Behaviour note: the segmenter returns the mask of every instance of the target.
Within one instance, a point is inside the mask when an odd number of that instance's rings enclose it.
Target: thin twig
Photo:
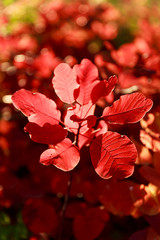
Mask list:
[[[70,172],[70,177],[68,181],[68,185],[67,192],[65,196],[64,201],[60,215],[61,219],[61,222],[60,225],[61,223],[59,235],[59,240],[62,240],[64,227],[65,213],[66,211],[69,198],[71,186],[72,180],[72,172]]]
[[[81,123],[79,123],[78,132],[77,130],[76,138],[76,142],[75,144],[78,148],[78,143],[80,131],[81,127]]]
[[[62,218],[65,214],[65,212],[67,207],[70,191],[72,179],[72,172],[70,172],[70,179],[68,181],[68,185],[67,192],[65,196],[64,202],[62,208],[62,210],[60,215]]]

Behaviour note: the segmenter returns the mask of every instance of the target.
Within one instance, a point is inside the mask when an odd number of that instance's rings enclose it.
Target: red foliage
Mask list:
[[[52,206],[41,199],[28,199],[25,204],[22,214],[23,214],[23,219],[25,223],[28,227],[33,233],[51,233],[57,229],[58,222],[58,218],[55,210]]]
[[[51,100],[47,99],[43,94],[33,94],[22,89],[13,94],[12,99],[14,105],[26,115],[31,123],[24,128],[31,134],[31,138],[37,142],[50,144],[54,145],[52,149],[46,150],[41,156],[40,162],[46,165],[52,164],[65,171],[71,170],[79,163],[79,155],[77,150],[69,139],[64,139],[67,133],[53,123],[60,121],[60,113],[56,108],[56,104]],[[94,90],[95,83],[102,81],[96,79],[98,78],[98,69],[88,59],[84,59],[79,66],[77,65],[72,69],[66,63],[58,65],[55,69],[55,75],[53,79],[53,85],[55,91],[62,101],[71,104],[72,109],[68,111],[69,115],[66,115],[64,125],[75,134],[75,145],[78,145],[78,141],[79,135],[83,135],[88,129],[92,129],[96,123],[97,119],[92,117],[92,122],[88,120],[89,115],[94,103],[92,96],[97,95],[99,98],[104,96],[104,91],[99,91],[99,87]],[[99,136],[92,141],[90,150],[92,162],[96,172],[103,178],[109,178],[113,176],[120,178],[128,177],[133,173],[134,163],[137,157],[136,150],[133,143],[125,136],[122,136],[117,133],[107,132],[104,134]],[[114,106],[105,108],[102,117],[107,122],[112,122],[121,124],[135,122],[139,121],[152,106],[152,101],[149,99],[146,100],[142,94],[134,93],[130,95],[123,96],[112,105]],[[109,94],[114,87],[116,80],[114,76],[108,80],[105,95]],[[56,139],[59,130],[63,133]],[[78,104],[72,106],[72,104],[77,99]],[[75,90],[80,86],[80,90],[79,93]],[[50,139],[49,134],[48,136],[49,130],[52,135]],[[61,140],[64,140],[60,143],[57,143]],[[71,154],[73,158],[69,158]],[[96,91],[98,89],[98,96]],[[85,122],[87,119],[87,126]],[[39,138],[37,134],[41,135]]]
[[[56,67],[54,72],[55,74],[55,75],[52,81],[53,85],[54,88],[56,93],[62,101],[67,103],[70,104],[71,104],[76,100],[77,96],[75,96],[75,90],[80,87],[79,86],[77,82],[77,77],[73,70],[72,70],[68,64],[62,63]]]
[[[50,239],[116,239],[120,240],[135,239],[151,240],[160,236],[159,226],[160,206],[160,140],[159,98],[160,88],[160,59],[159,8],[155,5],[148,10],[136,3],[136,7],[132,9],[133,0],[128,5],[126,0],[121,4],[127,17],[121,14],[119,10],[107,3],[95,5],[85,1],[62,2],[52,1],[37,2],[36,14],[33,23],[22,22],[18,25],[10,25],[10,8],[6,8],[0,18],[1,31],[0,36],[0,85],[1,89],[0,136],[0,204],[0,223],[5,213],[11,220],[11,225],[17,223],[16,215],[22,212],[23,221],[28,230],[26,238],[31,240]],[[130,18],[138,16],[136,32],[130,32]],[[11,94],[14,106],[28,118],[28,123],[24,116],[11,105],[10,98]],[[23,131],[23,127],[30,137],[34,141],[29,141],[28,136]],[[152,106],[152,99],[154,104],[150,113],[145,116]],[[42,164],[38,163],[39,156]],[[18,0],[13,5],[17,6]],[[123,179],[129,177],[129,180]]]
[[[131,190],[135,184],[136,183],[127,180],[127,181],[114,181],[109,180],[102,192],[100,193],[99,197],[100,201],[104,206],[106,210],[116,215],[122,216],[133,215],[135,214],[135,207],[133,204],[133,202],[130,194]]]
[[[97,208],[90,208],[86,210],[84,214],[77,214],[74,220],[73,224],[73,228],[75,235],[76,239],[80,240],[82,239],[86,240],[90,240],[94,239],[99,236],[103,229],[104,229],[105,223],[107,220],[108,222],[109,217],[108,213],[103,209]]]
[[[145,96],[139,93],[133,93],[133,94],[121,96],[121,98],[113,103],[114,104],[110,107],[105,108],[103,112],[103,118],[104,118],[106,122],[118,124],[133,123],[137,122],[138,121],[142,118],[143,118],[145,113],[150,110],[152,106],[152,102],[150,99],[146,99]]]
[[[108,131],[104,134],[99,136],[92,141],[90,149],[91,157],[92,162],[96,172],[103,178],[107,179],[112,177],[113,176],[117,178],[123,178],[128,177],[133,174],[134,167],[134,163],[137,157],[137,152],[135,147],[133,143],[125,136],[120,135],[120,134]]]
[[[33,93],[24,89],[22,89],[18,91],[12,96],[12,100],[16,108],[22,111],[22,113],[26,115],[27,116],[29,121],[34,123],[42,127],[45,123],[53,125],[59,123],[60,117],[60,111],[56,109],[56,104],[53,100],[49,99],[45,96],[43,94],[37,93]]]
[[[61,142],[52,148],[51,148],[47,150],[42,153],[40,158],[40,162],[45,165],[54,165],[58,168],[64,171],[68,171],[73,169],[78,163],[80,159],[79,151],[78,151],[77,147],[73,145],[70,139],[66,138]],[[72,155],[72,159],[71,157]]]

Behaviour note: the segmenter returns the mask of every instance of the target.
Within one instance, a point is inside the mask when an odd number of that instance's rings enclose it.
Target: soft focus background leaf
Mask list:
[[[160,168],[159,159],[159,130],[160,122],[159,118],[160,108],[160,43],[160,1],[144,0],[107,0],[72,1],[32,0],[0,0],[0,7],[0,142],[0,240],[41,240],[46,238],[50,240],[59,238],[59,229],[62,224],[55,225],[55,232],[49,233],[36,233],[30,232],[28,223],[24,225],[21,216],[25,202],[29,199],[45,201],[56,212],[56,216],[60,217],[67,191],[67,187],[70,177],[70,173],[64,172],[53,166],[45,166],[39,163],[39,157],[46,149],[46,145],[31,141],[23,129],[28,120],[12,106],[11,99],[13,93],[23,88],[32,92],[40,92],[55,102],[58,110],[61,111],[61,120],[64,121],[66,111],[68,111],[66,119],[71,122],[70,115],[75,115],[80,118],[89,116],[87,120],[83,121],[83,127],[77,140],[80,151],[80,161],[73,171],[70,196],[64,219],[62,238],[66,240],[73,239],[77,236],[73,227],[74,222],[81,222],[76,228],[80,229],[82,240],[88,234],[86,224],[91,231],[91,238],[113,240],[128,240],[132,235],[137,237],[141,232],[146,234],[147,240],[159,237],[159,224],[160,200],[159,179]],[[75,64],[80,64],[83,58],[89,59],[98,69],[98,77],[100,82],[114,75],[118,76],[118,81],[113,92],[108,96],[102,94],[104,89],[100,87],[100,94],[105,96],[98,100],[98,95],[94,97],[96,104],[89,112],[90,104],[86,108],[79,106],[69,113],[68,105],[61,101],[55,92],[51,82],[54,75],[54,69],[61,63],[69,64],[72,69]],[[135,143],[138,149],[138,155],[134,172],[128,180],[102,179],[96,174],[92,165],[89,152],[89,145],[94,138],[108,131],[116,132],[129,138]],[[118,125],[107,123],[100,119],[103,109],[110,106],[123,95],[130,94],[138,92],[154,102],[153,107],[150,113],[155,121],[150,126],[149,119],[146,115],[141,123]],[[34,220],[36,224],[43,218],[48,210],[44,208],[40,212],[32,211],[28,220]],[[70,127],[70,131],[67,136],[72,142],[76,140],[73,132],[77,133],[79,125],[74,120]],[[96,214],[88,209],[107,209],[109,217],[108,221]],[[140,141],[140,133],[141,129],[150,136],[150,141]],[[44,138],[55,139],[50,131],[45,131]],[[38,212],[42,217],[35,219]],[[46,225],[49,218],[40,226]],[[57,136],[61,141],[65,134],[61,137]],[[49,145],[50,150],[55,146]],[[97,93],[96,86],[93,93]],[[91,98],[87,94],[87,101]],[[48,225],[53,226],[51,220]],[[92,233],[92,226],[96,227]],[[39,104],[41,110],[43,104]],[[50,106],[46,103],[46,109]],[[91,116],[94,112],[96,117]]]

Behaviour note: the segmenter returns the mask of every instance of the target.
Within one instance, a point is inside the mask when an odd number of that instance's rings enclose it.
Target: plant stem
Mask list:
[[[63,238],[64,222],[65,218],[65,214],[69,198],[69,197],[71,186],[73,175],[71,170],[70,175],[70,177],[68,181],[68,186],[67,191],[65,196],[64,201],[60,215],[61,219],[61,223],[59,235],[59,240],[62,240]],[[75,140],[76,142],[75,144],[78,148],[78,140],[81,126],[81,122],[79,125],[79,126],[76,136],[76,140]]]
[[[72,172],[70,172],[70,177],[68,181],[68,184],[67,193],[66,193],[63,205],[61,213],[61,217],[63,217],[65,214],[66,209],[68,202],[71,185],[72,179]]]
[[[70,191],[71,187],[72,179],[72,172],[70,172],[70,177],[68,181],[68,186],[67,191],[65,196],[64,201],[60,215],[61,218],[61,222],[60,225],[61,223],[59,235],[59,240],[62,240],[63,238],[64,223],[65,217],[65,213],[66,211],[69,198]]]
[[[76,136],[76,142],[75,144],[78,148],[78,141],[80,132],[81,124],[80,122],[79,125],[78,130]]]

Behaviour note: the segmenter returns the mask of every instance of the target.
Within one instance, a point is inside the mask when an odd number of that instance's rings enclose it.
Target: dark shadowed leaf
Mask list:
[[[74,114],[72,116],[71,114],[70,120],[72,120],[74,122],[82,122],[84,120],[82,119],[78,116]]]
[[[30,122],[25,126],[24,130],[28,132],[29,132],[31,139],[36,142],[46,144],[51,144],[55,145],[63,140],[67,135],[67,130],[62,128],[61,126],[57,124],[55,125],[51,125],[47,123],[42,126],[44,127],[41,127],[38,125],[34,123],[30,123]]]
[[[95,104],[98,100],[99,98],[107,96],[112,92],[117,82],[117,78],[116,76],[112,76],[107,80],[109,81],[104,80],[100,81],[96,84],[92,90],[91,95],[91,99],[93,104]]]
[[[77,82],[77,77],[74,71],[69,65],[65,63],[61,63],[55,68],[54,72],[55,76],[54,76],[52,81],[54,89],[56,93],[61,100],[66,103],[71,104],[75,101],[78,95],[78,92],[75,90],[79,88],[79,84]]]
[[[76,216],[73,224],[74,234],[77,240],[91,240],[95,239],[99,236],[103,229],[105,225],[105,222],[108,221],[109,217],[109,215],[106,210],[96,207],[94,208],[87,209],[87,210],[85,214],[81,213],[81,214]]]
[[[156,214],[158,215],[150,216],[145,215],[144,217],[145,219],[156,232],[160,235],[160,230],[159,226],[160,218],[160,214]]]
[[[21,89],[13,94],[12,99],[14,106],[18,109],[25,115],[27,116],[29,121],[38,124],[39,126],[43,126],[46,123],[52,124],[53,125],[58,123],[60,119],[60,111],[55,107],[57,107],[55,102],[44,95],[39,93],[33,93],[27,90],[23,89]]]
[[[117,124],[134,123],[140,120],[145,114],[147,112],[151,109],[152,105],[153,104],[151,99],[146,99],[144,95],[140,93],[132,93],[134,94],[130,94],[121,96],[119,100],[115,101],[111,107],[106,107],[103,112],[103,116],[106,122]]]
[[[54,148],[50,149],[48,149],[41,154],[40,158],[40,162],[44,165],[53,165],[60,169],[64,171],[69,171],[73,169],[79,163],[80,157],[79,151],[77,147],[73,145],[73,144],[70,139],[67,138],[62,141],[62,142],[57,144]]]
[[[108,86],[106,90],[105,96],[109,95],[114,89],[116,84],[117,84],[118,80],[117,76],[115,75],[111,76],[110,76],[107,81],[108,81]]]
[[[137,231],[131,235],[132,236],[128,239],[130,240],[158,240],[160,239],[160,235],[151,227],[148,227],[142,230]]]
[[[74,218],[78,215],[82,215],[85,214],[86,211],[88,207],[86,203],[85,202],[77,201],[73,201],[69,202],[66,210],[66,214],[67,218]]]
[[[88,129],[89,128],[91,128],[95,126],[97,119],[97,117],[93,115],[91,115],[86,118],[87,122]]]
[[[117,178],[124,178],[128,177],[133,174],[134,168],[134,163],[137,157],[137,153],[135,145],[131,142],[127,136],[122,136],[115,132],[111,132],[109,131],[103,135],[101,135],[94,139],[90,147],[90,151],[92,163],[98,175],[106,179],[110,178],[113,176]]]
[[[160,187],[160,175],[156,170],[155,168],[148,166],[142,166],[139,170],[141,175],[149,182],[150,182],[155,185],[159,187]]]
[[[69,118],[74,122],[82,123],[82,122],[87,120],[87,127],[89,128],[93,128],[91,127],[95,126],[97,118],[96,116],[92,115],[88,116],[85,120],[85,118],[81,118],[76,115],[73,115]]]
[[[146,240],[147,238],[147,234],[148,228],[145,228],[145,229],[137,231],[138,232],[133,233],[129,239],[130,240]]]
[[[55,210],[52,206],[41,199],[28,199],[25,204],[22,213],[24,222],[31,232],[38,234],[41,233],[49,233],[53,232],[57,228],[58,222],[58,218],[56,214]]]
[[[120,217],[129,215],[128,216],[135,212],[135,207],[134,207],[132,199],[130,195],[130,188],[132,188],[135,184],[134,182],[126,180],[127,181],[116,181],[112,179],[109,180],[108,179],[104,188],[103,189],[103,193],[102,191],[99,195],[99,199],[100,201],[103,205],[105,209],[115,215],[122,216]]]

